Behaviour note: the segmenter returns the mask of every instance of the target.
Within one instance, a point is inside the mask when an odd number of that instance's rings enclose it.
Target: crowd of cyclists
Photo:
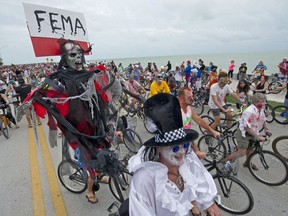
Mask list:
[[[227,94],[231,94],[235,98],[237,108],[243,107],[251,107],[247,110],[253,110],[257,109],[261,110],[266,101],[265,96],[261,95],[267,93],[269,84],[268,79],[265,75],[266,67],[261,60],[252,72],[256,75],[250,79],[247,75],[247,67],[245,63],[242,63],[237,74],[238,84],[234,92],[228,85],[232,82],[234,66],[229,65],[229,73],[224,69],[219,69],[211,61],[207,67],[200,58],[198,61],[187,61],[175,66],[174,71],[170,61],[165,66],[157,67],[156,63],[149,62],[145,68],[138,62],[124,67],[121,63],[117,66],[114,61],[108,62],[89,63],[84,66],[89,72],[96,68],[109,74],[117,80],[133,95],[140,97],[144,100],[160,93],[168,93],[179,97],[181,107],[185,107],[186,112],[182,116],[186,114],[186,118],[197,119],[199,125],[216,137],[221,136],[217,129],[220,122],[220,113],[224,113],[228,120],[227,124],[229,127],[229,120],[233,121],[231,111],[227,106],[226,98]],[[5,104],[9,107],[9,102],[15,106],[21,104],[29,93],[43,82],[45,78],[58,70],[58,63],[42,63],[40,64],[16,65],[2,66],[0,76],[0,94],[1,104]],[[208,126],[198,115],[191,111],[187,113],[187,107],[192,106],[193,97],[201,98],[203,105],[209,105],[213,115],[214,123]],[[248,133],[250,137],[255,137],[261,141],[265,141],[263,137],[259,135],[260,125],[256,125],[261,121],[250,123],[255,126],[254,131],[247,129],[247,124],[251,115],[247,115],[242,118],[241,127],[237,136],[241,138],[241,133]],[[280,74],[287,75],[288,65],[287,59],[285,57],[279,65]],[[130,95],[128,105],[133,109],[137,104],[138,98]],[[19,127],[14,117],[16,113],[8,112],[7,116],[15,126],[15,129]],[[270,135],[271,134],[265,122],[265,114],[262,112],[261,125],[265,127],[265,132]],[[205,153],[201,152],[196,146],[192,146],[193,150],[197,152],[197,156],[201,159],[205,158]],[[28,127],[32,127],[30,110],[26,115]],[[246,153],[247,145],[243,143],[243,147],[241,157]],[[15,95],[19,96],[17,101],[12,101]],[[226,158],[222,163],[226,163],[229,158]],[[253,163],[253,169],[258,169]],[[41,120],[37,119],[40,126]],[[243,167],[248,167],[247,162]],[[285,105],[288,106],[287,102],[285,99]],[[232,59],[231,64],[235,64]],[[283,85],[279,87],[283,89]],[[287,82],[285,87],[287,88]]]

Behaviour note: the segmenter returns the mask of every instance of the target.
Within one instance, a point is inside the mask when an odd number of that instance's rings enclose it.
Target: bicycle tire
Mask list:
[[[1,122],[1,127],[0,125],[3,134],[6,139],[9,139],[10,137],[9,129],[8,126],[3,122],[5,121],[0,120]]]
[[[226,156],[227,152],[226,147],[222,141],[223,140],[218,140],[218,139],[209,134],[202,136],[199,140],[197,145],[200,151],[204,152],[206,155],[204,159],[205,160],[212,163],[214,159],[218,162],[220,161]]]
[[[132,179],[132,174],[125,170],[120,173],[120,178],[121,183],[117,183],[119,182],[112,176],[109,177],[109,182],[108,182],[110,190],[115,199],[122,203],[123,202],[129,197],[130,188],[130,184]],[[120,184],[122,185],[119,185]]]
[[[144,116],[143,123],[144,127],[146,130],[148,132],[152,134],[154,134],[154,130],[151,130],[153,129],[148,126],[149,122],[148,124],[149,121],[148,121],[146,116]]]
[[[273,91],[273,93],[276,94],[280,93],[282,90],[280,90],[274,91],[278,88],[276,87],[282,87],[283,86],[281,82],[279,81],[274,81],[270,83],[269,82],[268,89],[270,91],[274,90]]]
[[[143,144],[142,140],[139,134],[135,131],[131,129],[127,129],[123,131],[123,141],[127,149],[133,153],[136,154]]]
[[[203,120],[210,126],[214,121],[214,119],[208,115],[203,115],[205,116],[201,116],[202,120]],[[206,134],[206,130],[199,125],[199,130],[203,133],[201,134]]]
[[[239,215],[246,214],[252,210],[254,206],[254,200],[253,196],[251,192],[247,187],[246,185],[236,178],[232,176],[223,176],[217,174],[213,176],[214,181],[216,185],[218,194],[217,195],[218,199],[215,199],[216,204],[223,210],[229,213],[236,214],[234,215]]]
[[[279,155],[287,162],[288,162],[288,135],[284,135],[286,136],[280,136],[274,139],[272,143],[272,148],[275,153]]]
[[[285,105],[282,105],[274,107],[274,120],[278,123],[282,125],[287,125],[288,123],[288,107],[284,106]]]
[[[87,178],[87,174],[79,164],[73,161],[68,161],[64,160],[58,165],[57,174],[58,172],[58,177],[62,185],[69,191],[73,193],[79,194],[84,192],[87,188],[87,182],[83,180]]]
[[[272,123],[274,121],[275,115],[273,107],[269,104],[265,104],[265,110],[266,122],[268,123]]]
[[[202,102],[201,104],[201,101],[197,100],[194,100],[192,103],[192,107],[193,107],[197,115],[199,115],[199,116],[203,114],[204,110],[204,106]]]
[[[286,183],[288,179],[288,166],[284,159],[273,152],[265,150],[262,150],[262,154],[259,154],[255,151],[249,156],[248,161],[248,167],[251,174],[259,181],[267,185],[274,186],[278,186]],[[265,161],[268,166],[269,167],[265,168],[262,162],[263,161],[262,156],[263,155]],[[258,169],[259,170],[253,170],[252,168],[252,164],[255,164]]]

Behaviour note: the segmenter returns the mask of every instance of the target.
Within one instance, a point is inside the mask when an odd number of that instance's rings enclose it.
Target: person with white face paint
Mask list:
[[[183,216],[190,215],[192,211],[194,215],[198,215],[202,211],[204,211],[212,216],[221,215],[220,211],[214,201],[217,191],[215,184],[212,177],[195,154],[190,148],[190,142],[198,138],[198,134],[195,130],[183,128],[180,105],[178,100],[175,96],[165,93],[160,93],[148,99],[144,104],[144,112],[147,118],[151,119],[157,129],[154,137],[146,141],[138,153],[129,160],[129,171],[134,173],[131,182],[129,198],[129,216],[136,216],[142,215],[149,216],[164,216]]]

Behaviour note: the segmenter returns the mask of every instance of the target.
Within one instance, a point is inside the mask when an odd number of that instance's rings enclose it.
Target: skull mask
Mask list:
[[[65,54],[63,56],[66,61],[67,66],[78,71],[81,71],[83,68],[84,58],[83,51],[81,48],[78,44],[68,42],[64,45],[64,49],[66,50]]]

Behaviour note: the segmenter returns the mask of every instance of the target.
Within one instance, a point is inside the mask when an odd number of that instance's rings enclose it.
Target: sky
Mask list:
[[[46,57],[35,57],[26,23],[23,2],[83,13],[85,18],[90,43],[94,44],[93,49],[93,54],[87,57],[86,60],[122,58],[157,56],[222,53],[288,50],[288,23],[287,18],[288,0],[177,0],[84,0],[75,1],[63,0],[0,0],[0,56],[6,64],[22,64],[42,62],[46,62]],[[60,57],[48,57],[58,61]]]

